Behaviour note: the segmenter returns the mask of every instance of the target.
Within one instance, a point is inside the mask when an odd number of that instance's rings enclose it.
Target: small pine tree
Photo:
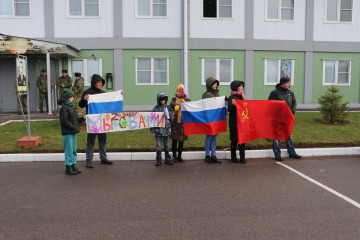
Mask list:
[[[323,119],[331,124],[335,123],[339,121],[345,121],[348,116],[348,108],[347,106],[348,102],[346,102],[342,103],[343,96],[339,92],[339,88],[333,85],[328,87],[327,88],[324,94],[323,94],[318,97],[318,101],[321,106],[320,111],[323,115]]]

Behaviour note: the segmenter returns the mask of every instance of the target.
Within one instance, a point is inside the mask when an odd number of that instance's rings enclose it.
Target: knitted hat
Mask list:
[[[290,79],[286,77],[282,77],[280,80],[280,85],[283,85],[291,81],[290,80]]]
[[[232,91],[237,91],[239,86],[243,85],[244,88],[244,83],[243,81],[235,80],[232,82],[231,81],[230,87]]]
[[[47,72],[46,69],[41,69],[41,73]]]
[[[62,98],[67,99],[67,100],[73,97],[74,95],[72,91],[68,89],[65,88],[63,91],[62,96]]]
[[[176,87],[176,91],[181,91],[183,87],[183,90],[185,90],[185,86],[182,84],[180,84]]]
[[[81,73],[77,72],[75,73],[75,77],[81,77]]]
[[[64,70],[63,68],[62,73],[67,73],[67,70]]]

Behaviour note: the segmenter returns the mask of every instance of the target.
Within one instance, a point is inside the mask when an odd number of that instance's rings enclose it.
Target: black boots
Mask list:
[[[172,159],[174,163],[180,162],[183,163],[184,161],[181,155],[182,155],[183,148],[184,142],[182,141],[172,140],[172,149],[173,157]],[[177,142],[179,142],[178,147],[177,149]]]
[[[81,172],[77,167],[76,164],[73,164],[71,167],[73,171],[77,173],[78,174],[82,173]]]
[[[162,164],[162,159],[156,159],[156,163],[155,166],[161,166]]]
[[[246,163],[245,154],[245,144],[241,144],[237,145],[237,142],[233,141],[231,143],[231,162],[236,163]],[[236,158],[236,149],[238,145],[239,149],[240,160]]]
[[[218,160],[216,156],[211,156],[211,161],[214,163],[223,163],[219,160]]]
[[[101,164],[112,165],[113,163],[114,162],[107,160],[109,159],[103,159],[105,160],[101,160]]]
[[[65,174],[70,175],[77,175],[77,172],[72,169],[72,166],[66,166]]]

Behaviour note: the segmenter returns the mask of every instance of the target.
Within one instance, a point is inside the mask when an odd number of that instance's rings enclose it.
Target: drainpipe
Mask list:
[[[48,96],[48,107],[47,105],[48,115],[52,115],[52,108],[51,87],[51,80],[50,82],[51,76],[50,59],[50,53],[46,53],[46,60],[47,76],[47,80]]]
[[[184,0],[183,9],[184,14],[183,25],[183,66],[184,86],[188,93],[188,96],[190,96],[190,90],[188,86],[188,0]]]

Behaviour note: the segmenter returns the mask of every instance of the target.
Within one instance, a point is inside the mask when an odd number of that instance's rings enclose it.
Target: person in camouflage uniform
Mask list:
[[[86,109],[84,108],[80,108],[79,106],[79,102],[81,99],[82,95],[84,91],[84,80],[81,76],[81,73],[77,72],[76,74],[75,72],[75,82],[72,88],[72,92],[74,93],[74,106],[76,110],[77,116],[79,122],[83,122],[84,120],[83,118],[86,113]]]
[[[56,84],[59,89],[59,94],[62,95],[64,88],[71,90],[72,84],[72,78],[67,74],[67,70],[62,70],[62,76],[58,78]]]
[[[48,96],[47,73],[46,69],[42,69],[41,72],[40,76],[37,79],[36,85],[39,90],[39,105],[40,113],[43,113],[43,103],[45,99],[46,104],[46,108],[48,112]]]

